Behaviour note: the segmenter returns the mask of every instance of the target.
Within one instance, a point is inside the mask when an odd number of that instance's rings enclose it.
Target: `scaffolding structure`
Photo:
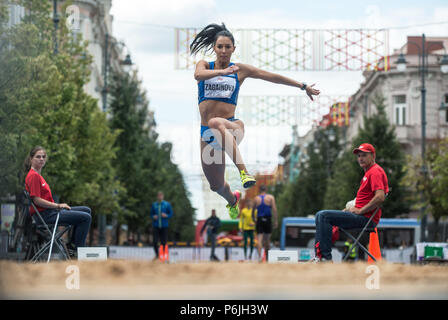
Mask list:
[[[239,62],[247,63],[263,69],[279,71],[356,71],[365,70],[369,65],[373,65],[379,60],[389,54],[389,33],[387,29],[350,29],[328,30],[284,29],[236,29],[231,31],[234,36],[236,49],[232,60]],[[201,30],[194,28],[175,28],[176,58],[175,65],[176,69],[192,69],[200,59],[213,59],[212,53],[191,56],[189,47],[196,34]]]
[[[236,117],[243,119],[246,125],[261,126],[286,126],[290,127],[294,125],[301,127],[305,127],[313,125],[319,125],[324,116],[329,114],[330,107],[341,102],[348,101],[349,95],[318,95],[313,102],[307,96],[301,95],[285,95],[281,96],[275,95],[258,95],[254,96],[240,96],[238,107],[236,110]],[[338,112],[344,112],[349,109],[338,110]]]

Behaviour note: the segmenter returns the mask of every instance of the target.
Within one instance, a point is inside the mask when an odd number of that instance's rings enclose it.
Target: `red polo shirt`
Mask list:
[[[362,208],[372,200],[377,190],[383,190],[386,195],[389,191],[388,182],[387,177],[384,171],[378,164],[374,164],[366,171],[359,188],[357,194],[355,208]],[[378,212],[373,220],[377,225],[379,221],[381,216],[381,208]],[[367,217],[370,218],[376,209],[375,209],[363,214]]]
[[[26,189],[29,193],[31,198],[35,197],[39,197],[43,199],[54,203],[51,191],[49,186],[41,175],[32,168],[28,173],[25,181]],[[33,206],[30,206],[30,213],[32,216],[35,212]],[[46,210],[45,208],[41,208],[36,205],[39,212]]]

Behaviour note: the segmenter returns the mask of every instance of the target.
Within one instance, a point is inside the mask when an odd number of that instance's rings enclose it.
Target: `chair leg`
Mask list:
[[[369,251],[368,249],[364,247],[361,243],[358,243],[357,246],[359,247],[367,254],[376,262],[377,261]]]
[[[50,254],[50,250],[49,252],[51,242],[46,242],[43,246],[42,245],[32,259],[32,261],[37,262],[43,255],[47,250],[49,255]],[[60,248],[60,246],[56,241],[58,248]]]
[[[347,232],[343,229],[339,229],[344,232],[347,237],[349,237],[353,242],[354,240],[352,247],[355,247],[355,244],[356,240],[351,234]],[[347,260],[350,254],[350,249],[345,255],[343,259],[344,263]]]
[[[46,245],[41,246],[38,244],[36,244],[36,252],[31,260],[32,262],[36,263],[45,252],[46,251],[48,246],[49,246],[49,243],[44,244]]]
[[[54,242],[59,249],[59,250],[63,255],[65,259],[65,260],[69,260],[69,257],[64,245],[61,239],[61,237],[71,228],[65,228],[64,230],[60,231],[56,234],[54,238]],[[52,242],[48,241],[41,247],[39,249],[35,254],[31,260],[33,263],[37,262],[47,250],[49,250],[51,243]]]
[[[54,241],[57,246],[62,254],[63,253],[64,253],[66,249],[65,250],[65,246],[62,241],[61,238],[65,232],[65,229],[64,231],[60,231],[56,236]]]
[[[60,239],[57,241],[59,242],[59,246],[62,248],[61,252],[65,260],[70,260],[70,256],[69,255],[68,250],[65,243]]]
[[[358,246],[360,248],[367,254],[376,262],[376,260],[373,256],[369,251],[369,250],[362,245],[359,241],[363,233],[360,234],[356,240],[350,233],[349,233],[344,230],[345,229],[340,228],[341,231],[343,231],[345,235],[349,237],[352,241],[354,241],[352,246],[354,247]],[[350,254],[350,251],[348,251],[345,256],[343,260],[345,262],[348,258]]]
[[[61,238],[63,235],[71,230],[71,227],[66,227],[61,233],[61,234],[58,238],[59,243],[62,248],[62,251],[61,251],[64,256],[65,260],[71,260],[70,257],[67,247],[65,243],[66,242],[63,242]]]
[[[57,229],[60,213],[58,212],[56,219],[56,220],[52,234],[51,238],[49,251],[47,263],[49,263],[50,259],[51,259],[51,255],[53,247],[54,239]]]

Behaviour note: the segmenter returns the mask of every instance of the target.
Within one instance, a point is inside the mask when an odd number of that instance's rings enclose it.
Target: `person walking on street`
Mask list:
[[[216,211],[214,208],[211,213],[211,215],[205,222],[202,228],[201,229],[200,234],[202,235],[206,228],[207,230],[207,237],[211,244],[211,251],[210,260],[213,261],[219,261],[219,258],[215,255],[216,239],[218,231],[221,225],[221,221],[220,220],[216,215]]]
[[[274,195],[265,193],[267,189],[265,185],[261,185],[260,188],[261,194],[257,196],[255,201],[257,212],[256,225],[257,239],[258,245],[257,247],[260,261],[267,259],[270,246],[270,240],[272,229],[278,227],[278,217],[276,204]],[[272,226],[272,213],[274,216],[274,226]],[[262,248],[264,248],[264,253],[262,257]]]
[[[150,214],[152,219],[153,231],[153,240],[154,250],[156,255],[155,259],[159,258],[162,262],[164,261],[168,261],[168,247],[167,243],[168,237],[168,221],[173,215],[173,211],[170,203],[164,200],[164,193],[160,190],[157,195],[157,201],[153,203],[151,207]],[[159,245],[159,240],[161,244]]]

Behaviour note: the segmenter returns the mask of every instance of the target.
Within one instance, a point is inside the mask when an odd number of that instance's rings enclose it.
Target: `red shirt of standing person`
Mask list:
[[[364,143],[352,151],[357,157],[358,163],[365,173],[361,181],[356,197],[355,206],[348,207],[343,210],[323,210],[318,212],[315,217],[316,227],[316,256],[312,262],[328,261],[332,260],[331,248],[332,246],[332,233],[333,227],[340,227],[348,229],[353,228],[361,228],[365,226],[374,212],[385,200],[385,196],[389,191],[388,180],[384,170],[379,165],[375,163],[376,154],[375,149],[371,144]],[[376,215],[370,223],[369,227],[375,227],[379,222],[381,215],[381,209],[379,209]]]

